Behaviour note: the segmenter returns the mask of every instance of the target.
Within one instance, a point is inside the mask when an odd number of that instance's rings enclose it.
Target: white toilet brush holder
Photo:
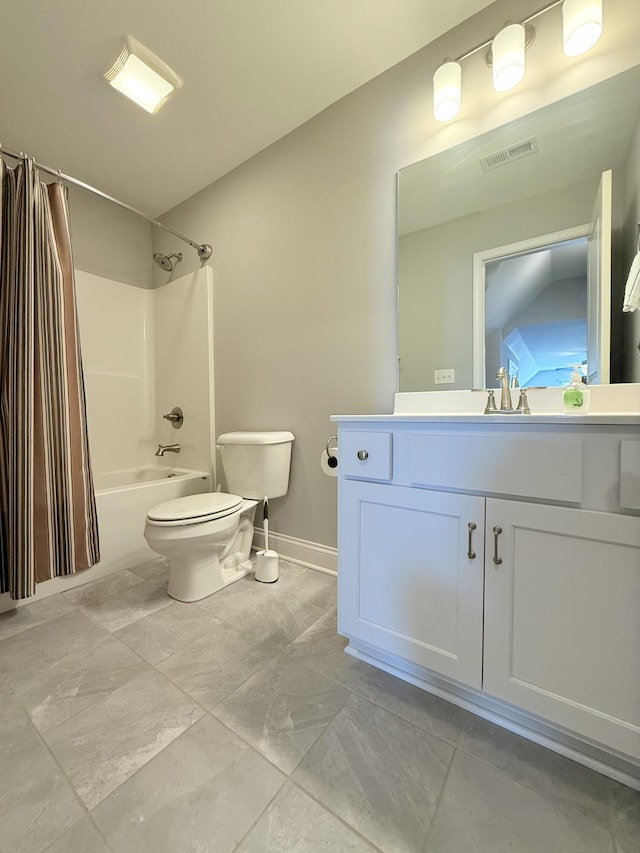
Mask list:
[[[264,583],[273,583],[279,579],[278,553],[269,549],[268,534],[268,500],[265,496],[263,507],[264,528],[265,542],[265,549],[257,553],[255,573],[255,580]]]

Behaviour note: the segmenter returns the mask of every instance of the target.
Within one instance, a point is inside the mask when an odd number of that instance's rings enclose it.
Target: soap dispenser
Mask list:
[[[589,410],[589,402],[590,390],[583,381],[583,377],[580,371],[580,365],[573,364],[574,371],[572,374],[570,383],[566,386],[563,392],[563,407],[565,413],[574,414],[586,414]]]

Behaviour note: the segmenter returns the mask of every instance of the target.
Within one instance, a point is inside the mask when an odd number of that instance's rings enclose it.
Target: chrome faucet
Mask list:
[[[180,452],[180,444],[173,444],[165,445],[159,444],[155,456],[161,457],[165,455],[166,452],[176,453]]]
[[[507,368],[504,367],[500,367],[497,374],[496,379],[501,381],[501,388],[500,411],[513,411],[510,389],[509,373]]]

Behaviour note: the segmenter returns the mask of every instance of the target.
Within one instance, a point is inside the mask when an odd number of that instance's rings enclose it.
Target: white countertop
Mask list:
[[[485,415],[481,413],[409,413],[366,415],[350,415],[340,414],[331,416],[331,420],[335,422],[382,423],[392,424],[405,423],[433,423],[506,424],[522,425],[537,424],[547,424],[556,425],[560,424],[623,425],[640,425],[640,413],[611,412],[609,413],[597,413],[582,415],[545,413],[526,415]]]

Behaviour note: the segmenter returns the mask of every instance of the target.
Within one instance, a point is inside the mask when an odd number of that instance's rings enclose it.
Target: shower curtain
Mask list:
[[[0,156],[0,498],[0,592],[9,592],[12,598],[21,599],[34,595],[36,583],[88,568],[99,560],[98,526],[88,444],[84,387],[75,303],[74,278],[66,188],[61,183],[43,184],[32,162],[27,160],[10,169]]]

